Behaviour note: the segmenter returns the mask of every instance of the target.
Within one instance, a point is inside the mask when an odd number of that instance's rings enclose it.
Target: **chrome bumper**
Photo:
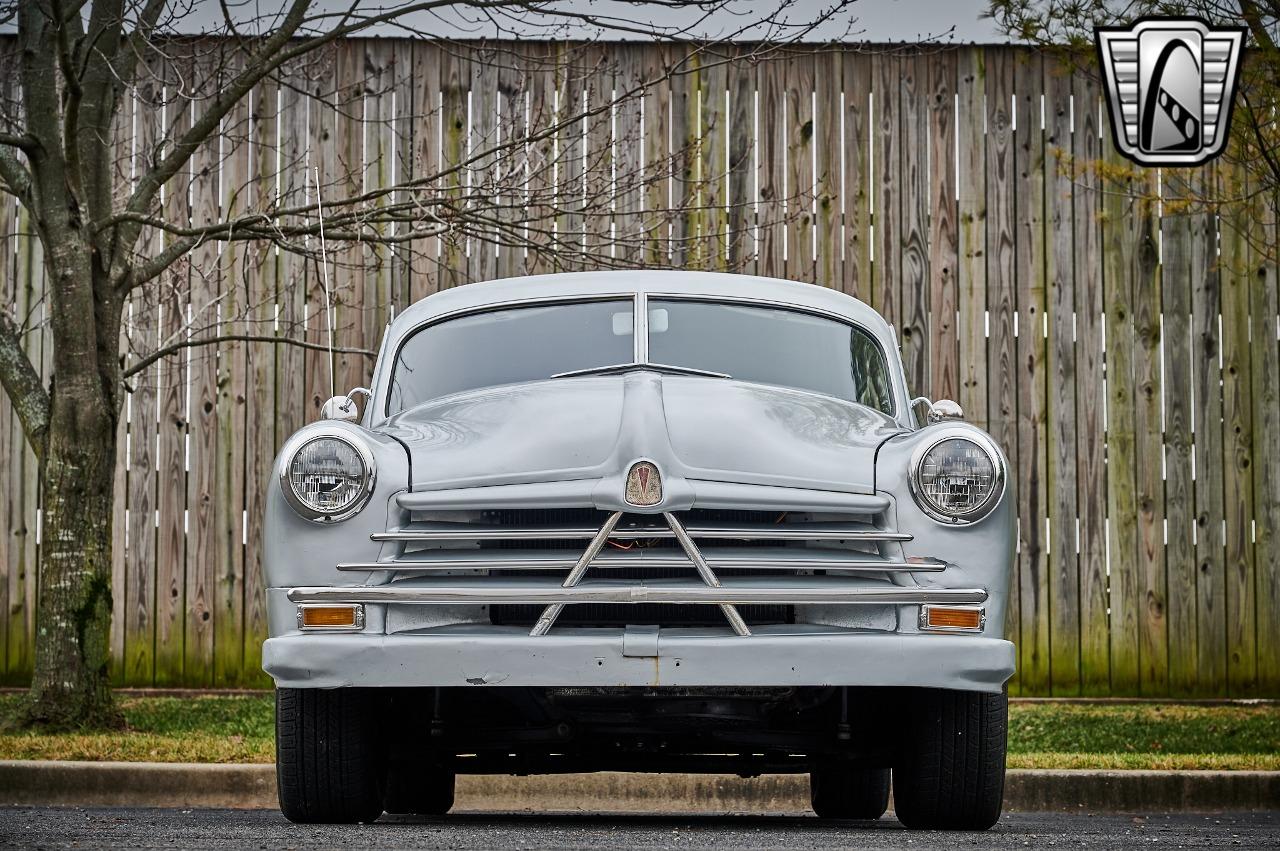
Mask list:
[[[840,578],[814,577],[775,579],[736,578],[723,580],[719,586],[708,586],[696,580],[591,580],[567,587],[555,579],[478,577],[470,580],[460,578],[374,586],[337,587],[329,586],[292,588],[286,596],[293,603],[432,604],[534,604],[565,605],[591,603],[746,604],[856,604],[871,605],[980,604],[988,598],[985,589],[948,589],[887,585],[872,587],[856,585]]]
[[[997,692],[1015,670],[1014,645],[1002,639],[963,635],[881,634],[790,625],[756,627],[748,640],[722,630],[630,628],[560,630],[534,639],[523,628],[484,626],[443,627],[415,634],[290,634],[266,640],[263,650],[264,668],[280,687],[543,686],[909,686]]]

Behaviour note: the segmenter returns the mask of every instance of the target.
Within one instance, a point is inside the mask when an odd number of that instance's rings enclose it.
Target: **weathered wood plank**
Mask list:
[[[813,55],[806,51],[793,55],[785,65],[783,127],[786,149],[784,184],[784,208],[787,221],[785,233],[785,278],[813,283],[816,273],[814,214],[815,193],[814,170],[814,132],[817,119],[812,108],[815,82],[815,64]]]
[[[471,208],[483,215],[486,220],[494,218],[497,190],[496,157],[491,153],[498,145],[500,97],[498,63],[501,55],[495,46],[481,45],[472,51],[470,66],[470,133],[467,139],[466,158],[471,163],[467,170],[468,192]],[[473,226],[468,242],[469,264],[469,280],[484,281],[497,277],[497,266],[500,247],[498,234],[492,226],[486,223]]]
[[[1215,215],[1207,214],[1193,216],[1191,253],[1194,417],[1195,538],[1197,562],[1197,610],[1198,694],[1226,694],[1227,627],[1223,487],[1223,422],[1220,324],[1221,306],[1221,268],[1217,258],[1218,230]],[[1199,175],[1201,191],[1213,191],[1214,166],[1204,167]]]
[[[113,593],[125,593],[125,652],[122,679],[130,685],[151,686],[154,681],[156,578],[156,489],[157,385],[159,365],[155,365],[134,376],[124,405],[127,424],[127,518],[124,540],[112,543],[126,552],[126,587]],[[155,81],[147,80],[127,102],[135,135],[131,149],[131,172],[140,173],[146,169],[148,151],[154,150],[164,131],[160,106],[163,94],[155,90]],[[135,290],[126,308],[125,326],[133,356],[144,356],[158,346],[159,301],[150,289]],[[139,241],[138,250],[142,256],[152,256],[161,248],[161,233],[148,229]]]
[[[702,99],[699,115],[700,127],[700,172],[698,180],[702,218],[702,247],[703,265],[709,270],[726,270],[728,263],[729,216],[727,206],[729,202],[728,157],[729,128],[728,79],[727,55],[718,49],[703,53],[699,89]]]
[[[1223,411],[1223,494],[1225,511],[1227,658],[1227,684],[1231,696],[1254,697],[1257,685],[1257,625],[1253,534],[1254,502],[1252,484],[1252,409],[1249,305],[1250,274],[1248,236],[1252,211],[1243,205],[1233,205],[1222,214],[1220,239]],[[1248,182],[1240,167],[1221,162],[1216,165],[1219,176],[1234,198],[1242,187],[1247,192]]]
[[[758,120],[759,172],[759,201],[758,212],[759,254],[757,262],[758,274],[774,277],[785,276],[786,183],[785,172],[787,141],[785,135],[784,115],[786,92],[786,61],[775,57],[758,64],[759,115]]]
[[[956,102],[958,98],[958,55],[956,51],[945,51],[926,56],[929,150],[929,292],[927,338],[929,365],[928,393],[932,398],[958,400],[960,396],[959,336],[957,323],[959,246],[958,241],[958,163]]]
[[[930,348],[929,313],[932,286],[928,244],[929,168],[929,57],[920,52],[902,56],[899,85],[900,107],[900,129],[897,140],[900,147],[901,180],[899,196],[885,195],[884,202],[899,205],[901,218],[900,241],[900,351],[910,395],[929,395],[931,384],[929,369]],[[946,322],[948,328],[954,329],[953,319]]]
[[[902,275],[901,236],[903,179],[901,153],[900,84],[910,58],[890,53],[876,55],[872,85],[871,120],[875,129],[871,150],[872,196],[870,200],[873,235],[870,252],[873,265],[873,282],[868,294],[872,305],[896,331],[900,344],[902,340],[900,307]]]
[[[1280,352],[1277,341],[1280,337],[1280,278],[1278,274],[1276,253],[1280,245],[1280,196],[1256,200],[1251,214],[1250,265],[1251,372],[1253,401],[1252,456],[1256,538],[1255,563],[1257,590],[1257,694],[1262,695],[1280,694],[1280,593]]]
[[[215,525],[216,495],[219,484],[219,403],[217,345],[212,344],[191,348],[188,367],[190,401],[187,508],[187,543],[185,680],[207,686],[214,684],[215,618],[218,612],[219,567],[217,533]],[[214,338],[220,333],[218,245],[206,242],[192,252],[191,299],[188,308],[189,337],[195,340]],[[215,136],[200,146],[192,158],[191,198],[193,226],[206,225],[220,220],[220,200],[218,191],[219,141]],[[202,55],[196,62],[196,79],[206,79],[209,71],[200,69],[211,59]],[[197,116],[212,93],[200,92],[200,100],[192,106]]]
[[[1169,693],[1178,697],[1196,692],[1197,633],[1196,628],[1196,562],[1194,540],[1194,503],[1192,412],[1191,263],[1192,215],[1185,206],[1190,199],[1190,188],[1185,171],[1167,170],[1163,196],[1161,282],[1162,294],[1165,406],[1165,520],[1167,533],[1166,558]]]
[[[525,248],[523,244],[522,210],[527,189],[524,139],[528,132],[526,110],[526,72],[523,53],[518,44],[505,44],[497,56],[496,133],[493,146],[497,152],[494,159],[495,218],[500,222],[497,231],[498,240],[495,275],[500,278],[525,274]]]
[[[1137,170],[1127,167],[1107,138],[1104,143],[1104,157],[1113,174],[1103,181],[1102,247],[1104,262],[1107,404],[1107,481],[1109,526],[1111,687],[1114,691],[1133,693],[1139,688],[1139,607],[1141,603],[1142,572],[1137,559],[1137,515],[1135,439],[1134,303],[1138,272],[1138,245],[1142,232],[1140,222],[1144,216],[1141,185]]]
[[[1046,442],[1047,414],[1045,315],[1045,131],[1042,115],[1043,69],[1040,55],[1019,54],[1014,60],[1015,128],[1015,270],[1017,309],[1015,329],[1017,362],[1016,374],[1019,501],[1019,571],[1021,620],[1021,687],[1042,694],[1049,689],[1049,571],[1045,542],[1048,495]]]
[[[440,263],[443,241],[438,232],[438,211],[433,205],[442,184],[440,156],[443,136],[440,78],[442,46],[427,42],[411,41],[400,45],[399,56],[408,56],[405,60],[410,67],[410,91],[412,99],[408,108],[407,127],[400,132],[412,147],[408,165],[413,180],[422,187],[411,194],[421,207],[415,211],[413,222],[415,230],[429,234],[410,242],[410,282],[408,303],[412,303],[440,289]]]
[[[470,52],[464,45],[442,44],[438,52],[440,83],[440,137],[438,141],[438,158],[441,180],[439,192],[444,198],[461,209],[467,202],[467,185],[469,174],[465,162],[470,129],[469,100],[471,67]],[[441,289],[470,282],[467,252],[469,247],[467,229],[451,224],[441,237],[439,260],[439,285]]]
[[[158,401],[156,528],[155,685],[162,686],[185,684],[187,467],[188,413],[187,351],[182,352],[157,363]],[[186,339],[187,308],[190,303],[190,257],[182,257],[159,278],[159,339],[177,343]],[[192,118],[184,100],[174,97],[170,88],[174,83],[169,74],[181,78],[190,78],[188,61],[177,57],[163,79],[166,87],[162,113],[166,142],[190,125]],[[186,164],[163,188],[162,208],[167,220],[183,226],[190,222],[191,163]],[[165,234],[164,245],[171,245],[175,237]]]
[[[1074,111],[1076,124],[1073,142],[1075,164],[1074,208],[1076,355],[1077,407],[1076,412],[1078,548],[1081,661],[1081,690],[1088,695],[1110,693],[1109,598],[1107,568],[1106,489],[1104,398],[1104,290],[1100,223],[1103,199],[1097,165],[1101,156],[1101,135],[1109,130],[1099,123],[1102,106],[1096,78],[1086,73],[1073,74]]]
[[[1139,689],[1143,694],[1158,695],[1168,693],[1167,585],[1165,555],[1164,447],[1163,443],[1161,355],[1161,282],[1157,243],[1159,226],[1155,201],[1158,189],[1154,175],[1147,174],[1139,186],[1148,199],[1135,211],[1137,224],[1133,308],[1134,336],[1134,444],[1137,521],[1136,554],[1139,581],[1137,598],[1133,600],[1138,622]]]
[[[987,69],[984,51],[974,47],[962,48],[958,55],[956,131],[959,145],[957,221],[958,361],[958,399],[967,419],[982,428],[988,428],[987,323],[987,267],[986,238],[988,223],[986,188],[986,119],[984,108]]]
[[[1053,423],[1048,429],[1047,476],[1049,525],[1046,543],[1049,571],[1049,637],[1051,688],[1054,694],[1076,695],[1080,689],[1080,642],[1078,569],[1075,536],[1077,513],[1076,422],[1077,389],[1074,303],[1076,282],[1074,231],[1074,196],[1075,164],[1073,153],[1072,66],[1050,62],[1045,67],[1046,162],[1047,298],[1049,342],[1047,346],[1048,414]]]
[[[842,233],[844,140],[843,134],[847,111],[843,108],[843,58],[839,51],[828,49],[815,55],[815,99],[814,119],[816,123],[814,153],[816,161],[815,214],[814,226],[816,235],[815,283],[831,288],[844,290],[843,258],[844,248]]]
[[[872,135],[875,129],[871,112],[873,96],[873,68],[871,58],[859,52],[844,52],[841,56],[843,87],[843,132],[841,190],[843,223],[842,228],[842,290],[870,304],[873,292],[872,269],[871,199],[875,177],[871,167]]]

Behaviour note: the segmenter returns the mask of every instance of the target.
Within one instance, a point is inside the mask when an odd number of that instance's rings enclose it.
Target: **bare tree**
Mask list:
[[[618,227],[619,184],[641,194],[660,170],[683,174],[697,146],[672,152],[669,161],[628,170],[571,161],[560,142],[591,122],[614,121],[619,106],[649,86],[727,61],[716,42],[699,42],[671,54],[680,58],[624,90],[598,90],[590,98],[542,101],[491,126],[466,149],[456,146],[429,172],[370,188],[348,164],[330,170],[291,168],[292,184],[224,186],[218,216],[208,219],[174,213],[186,200],[165,188],[207,173],[220,155],[212,140],[252,139],[251,95],[265,86],[298,97],[334,97],[312,88],[307,64],[344,38],[377,27],[395,27],[399,35],[431,36],[432,22],[444,14],[500,37],[557,36],[566,32],[678,39],[718,14],[763,46],[735,50],[738,62],[777,55],[844,11],[850,0],[839,0],[803,21],[795,22],[790,0],[746,17],[732,7],[737,0],[651,0],[595,5],[524,0],[427,0],[387,11],[293,0],[275,14],[244,21],[224,2],[219,24],[199,39],[177,34],[184,16],[210,9],[186,0],[21,0],[0,8],[0,23],[16,24],[16,93],[0,107],[0,188],[21,204],[43,254],[53,355],[48,385],[21,345],[28,316],[0,309],[0,378],[39,465],[44,509],[34,678],[20,721],[52,727],[112,725],[118,721],[108,686],[114,469],[122,401],[150,364],[194,347],[231,339],[321,347],[322,343],[254,329],[255,305],[190,304],[182,321],[144,350],[122,351],[122,322],[130,301],[173,302],[172,270],[203,276],[227,260],[209,247],[267,243],[323,271],[329,244],[360,242],[393,254],[406,274],[441,252],[467,251],[474,242],[547,258],[548,267],[697,263],[697,237],[673,224],[701,217],[743,215],[703,201],[696,190],[642,208]],[[491,57],[514,75],[535,68],[539,51],[520,41],[499,41]],[[133,154],[120,151],[121,126],[142,115],[152,134],[133,140]],[[616,11],[646,8],[657,18],[680,18],[674,26],[632,23]],[[588,83],[597,65],[542,52],[552,67],[572,67]],[[224,334],[225,309],[245,318],[235,335]],[[722,248],[729,266],[747,250],[739,245]],[[350,274],[359,274],[359,253],[347,254]]]

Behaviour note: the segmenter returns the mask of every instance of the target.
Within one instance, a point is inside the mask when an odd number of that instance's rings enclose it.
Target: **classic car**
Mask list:
[[[1004,777],[1008,679],[1014,671],[1014,646],[1002,636],[1015,536],[1015,509],[1001,449],[950,402],[910,398],[892,326],[863,302],[820,286],[731,274],[638,271],[547,275],[481,283],[438,292],[407,308],[387,326],[370,386],[336,398],[282,446],[269,487],[263,548],[270,620],[262,663],[276,683],[279,799],[285,816],[299,822],[365,822],[386,813],[443,814],[453,805],[455,775],[614,771],[809,774],[813,808],[820,817],[874,819],[885,813],[892,781],[896,817],[908,827],[984,829],[999,819]]]

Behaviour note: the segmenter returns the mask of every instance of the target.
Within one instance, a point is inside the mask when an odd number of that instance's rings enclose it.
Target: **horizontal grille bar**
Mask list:
[[[706,560],[713,569],[744,569],[841,570],[869,572],[940,572],[947,567],[947,562],[933,558],[914,558],[896,561],[854,551],[810,548],[740,549],[735,552],[709,551]],[[386,561],[339,563],[336,568],[343,571],[365,571],[388,570],[404,573],[425,573],[448,570],[484,569],[489,570],[562,570],[572,568],[579,557],[571,551],[525,550],[429,550]],[[658,567],[694,567],[687,556],[676,550],[641,550],[601,553],[591,563],[591,568]]]
[[[740,524],[725,524],[713,526],[688,525],[685,530],[695,539],[750,540],[832,540],[904,542],[913,540],[912,534],[869,528],[866,524],[838,523],[805,523],[771,526]],[[406,529],[371,534],[371,540],[382,542],[446,542],[451,541],[590,540],[600,528],[561,526],[515,528],[500,526],[486,526],[456,523],[422,523]],[[667,527],[617,528],[610,537],[615,540],[670,539],[675,534]]]
[[[694,605],[771,603],[784,604],[810,604],[833,603],[881,605],[914,604],[969,604],[985,602],[988,593],[981,589],[931,589],[894,586],[869,587],[818,576],[802,582],[789,577],[785,585],[769,579],[728,579],[719,587],[708,586],[697,580],[661,580],[638,584],[628,581],[590,580],[568,588],[553,580],[521,579],[465,581],[454,578],[409,586],[322,587],[300,587],[289,590],[287,598],[296,603],[433,604],[467,603],[474,604],[502,604],[661,603]]]

